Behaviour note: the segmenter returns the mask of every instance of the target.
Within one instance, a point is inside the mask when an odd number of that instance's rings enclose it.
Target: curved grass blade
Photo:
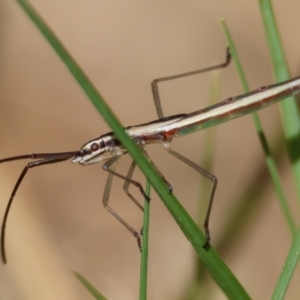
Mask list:
[[[294,219],[282,186],[280,181],[280,177],[273,157],[261,124],[259,117],[257,113],[253,113],[252,116],[255,127],[265,156],[265,161],[272,179],[276,194],[279,201],[280,206],[292,237],[294,237],[296,231],[296,227]],[[240,62],[238,56],[237,52],[235,48],[234,43],[228,28],[226,24],[225,20],[221,20],[222,25],[229,45],[231,50],[233,60],[235,63],[238,74],[243,88],[245,93],[249,92],[249,88]]]
[[[295,97],[290,97],[278,105],[280,105],[285,137],[287,144],[288,151],[297,188],[299,206],[300,208],[300,134],[300,119],[298,106]],[[272,6],[269,0],[259,0],[259,3],[263,21],[264,27],[272,61],[274,74],[277,82],[286,80],[290,78],[289,72],[285,57],[283,48],[277,27],[275,18]]]
[[[145,200],[144,209],[144,219],[142,233],[142,248],[141,259],[140,280],[140,289],[139,300],[146,300],[147,298],[147,282],[148,260],[148,245],[149,233],[150,211],[150,201]],[[145,191],[147,196],[150,196],[150,189],[151,187],[149,182],[147,181],[146,183],[146,187]]]
[[[194,263],[195,267],[194,276],[188,284],[183,291],[181,296],[177,299],[191,300],[200,299],[201,295],[203,295],[203,291],[206,287],[202,276],[203,272],[203,265],[199,257],[196,257]],[[204,141],[202,145],[201,161],[200,165],[206,170],[210,170],[212,172],[213,168],[215,153],[215,144],[217,129],[216,125],[215,127],[207,128],[204,132]],[[207,106],[212,105],[220,101],[220,70],[216,70],[212,72],[210,81],[209,94]],[[208,185],[207,178],[200,176],[200,183],[201,189],[199,193],[199,199],[209,199],[210,194],[211,186]],[[203,226],[205,215],[207,202],[206,204],[205,201],[199,201],[198,210],[196,218],[198,226]]]
[[[279,300],[284,299],[286,292],[295,269],[299,261],[300,251],[300,230],[298,230],[294,240],[290,249],[277,283],[271,299],[274,300]]]
[[[95,298],[95,299],[100,300],[107,300],[107,298],[102,295],[85,277],[78,272],[74,271],[75,276],[79,279],[79,280],[87,289]]]

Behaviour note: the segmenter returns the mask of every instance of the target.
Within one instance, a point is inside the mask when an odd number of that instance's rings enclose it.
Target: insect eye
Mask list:
[[[93,143],[90,148],[92,152],[94,152],[98,150],[99,149],[99,145],[97,143]]]

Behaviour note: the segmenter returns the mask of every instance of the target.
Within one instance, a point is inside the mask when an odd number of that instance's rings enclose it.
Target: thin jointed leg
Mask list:
[[[152,91],[155,105],[156,109],[159,119],[165,118],[164,117],[159,92],[158,83],[160,82],[172,80],[180,78],[194,75],[210,71],[227,67],[231,60],[230,48],[228,47],[226,50],[226,58],[224,63],[209,67],[193,71],[165,77],[159,78],[152,81],[151,86]],[[213,185],[211,193],[208,207],[204,223],[205,234],[206,238],[206,242],[203,246],[208,248],[210,241],[209,222],[213,201],[217,185],[217,178],[212,174],[205,170],[201,167],[170,148],[169,145],[165,146],[165,147],[168,152],[207,178],[212,181]],[[169,190],[172,191],[171,186],[166,182],[170,186]]]
[[[129,180],[125,180],[123,187],[123,189],[126,194],[134,203],[137,206],[143,211],[144,209],[142,205],[137,201],[129,191],[129,187],[131,183],[130,181],[132,179],[133,173],[135,169],[136,165],[136,162],[134,161],[132,161],[132,163],[126,176],[127,179],[129,179]]]
[[[164,117],[164,115],[162,109],[161,101],[160,98],[158,84],[159,82],[172,80],[180,78],[194,75],[214,70],[224,68],[228,66],[231,60],[231,56],[229,47],[226,50],[226,59],[224,63],[209,67],[193,71],[165,77],[159,78],[152,81],[151,86],[152,91],[155,105],[159,120],[160,119]]]
[[[130,181],[132,178],[133,173],[136,166],[136,165],[135,161],[132,161],[132,163],[128,172],[126,176],[127,179],[130,179],[125,181],[123,188],[128,197],[143,211],[144,209],[139,203],[132,195],[128,190],[131,183]],[[153,167],[161,177],[164,181],[170,193],[173,189],[169,182],[168,182],[156,166],[153,162],[148,155],[146,151],[143,147],[140,147],[141,150],[147,158]],[[140,235],[143,235],[143,227],[140,231]]]
[[[210,242],[209,221],[213,202],[216,189],[217,185],[217,177],[205,170],[200,166],[173,150],[169,147],[166,147],[166,150],[171,154],[192,168],[202,175],[209,179],[211,181],[212,181],[213,185],[208,206],[204,223],[204,227],[205,231],[206,241],[203,247],[206,248],[209,246]]]
[[[120,157],[121,156],[115,156],[110,159],[103,165],[103,169],[109,172],[108,178],[105,187],[103,198],[103,204],[106,209],[120,222],[131,232],[136,239],[140,250],[141,250],[142,245],[141,244],[141,239],[139,233],[135,230],[125,221],[108,205],[110,193],[112,182],[113,176],[116,176],[137,187],[138,187],[142,195],[144,196],[145,200],[149,201],[150,199],[146,194],[141,184],[138,182],[128,177],[118,173],[114,171],[114,168],[116,163]],[[136,204],[137,200],[133,202]],[[129,173],[131,172],[129,169]],[[138,207],[140,207],[139,204]],[[133,169],[132,172],[133,174]]]

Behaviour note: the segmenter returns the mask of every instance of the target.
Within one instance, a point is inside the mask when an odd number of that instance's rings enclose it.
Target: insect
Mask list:
[[[226,49],[226,62],[211,67],[181,74],[156,79],[151,84],[155,105],[159,119],[151,122],[124,128],[129,137],[137,143],[146,156],[144,146],[148,144],[161,144],[171,154],[210,180],[213,184],[204,223],[206,242],[203,246],[208,248],[210,241],[209,222],[212,206],[217,185],[217,178],[212,174],[172,149],[170,145],[172,139],[186,135],[257,111],[295,94],[300,93],[300,77],[269,86],[262,87],[254,91],[238,96],[229,98],[212,106],[187,114],[178,114],[164,118],[159,94],[158,83],[226,67],[230,63],[231,57],[229,49]],[[109,198],[113,175],[125,180],[124,190],[128,197],[143,211],[142,205],[128,192],[130,184],[137,187],[146,200],[150,200],[145,193],[141,184],[131,178],[136,165],[133,161],[126,176],[115,171],[115,164],[127,152],[115,135],[110,132],[88,142],[82,146],[80,150],[60,153],[43,153],[23,155],[1,159],[0,163],[25,159],[35,160],[27,164],[20,175],[14,187],[5,211],[1,231],[1,248],[2,260],[6,264],[5,241],[5,231],[8,215],[14,198],[23,180],[29,169],[40,166],[65,161],[72,158],[72,162],[82,165],[88,165],[104,161],[103,169],[109,173],[104,191],[103,202],[106,209],[134,235],[141,250],[141,243],[140,234],[135,230],[109,206]],[[172,193],[172,187],[164,178],[157,168],[153,165],[164,180],[168,189]]]

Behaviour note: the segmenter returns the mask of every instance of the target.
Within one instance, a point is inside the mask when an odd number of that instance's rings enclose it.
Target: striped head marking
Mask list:
[[[126,151],[121,145],[119,141],[112,133],[108,133],[108,134],[100,136],[99,138],[91,140],[85,144],[81,147],[80,154],[73,158],[72,162],[75,163],[79,162],[79,164],[84,165],[88,165],[107,160],[112,157],[118,155],[122,155],[126,153]]]

